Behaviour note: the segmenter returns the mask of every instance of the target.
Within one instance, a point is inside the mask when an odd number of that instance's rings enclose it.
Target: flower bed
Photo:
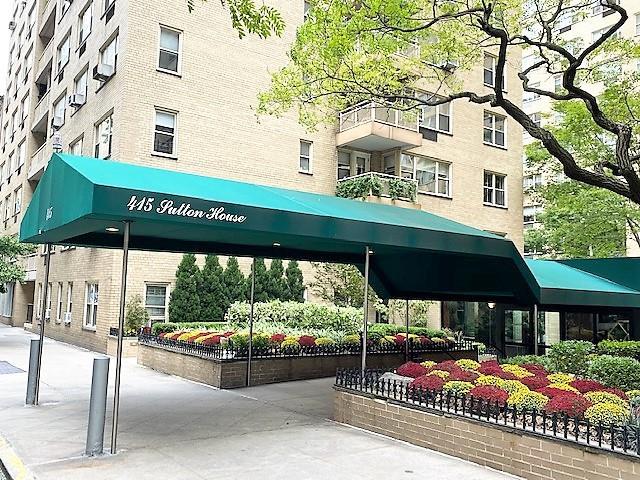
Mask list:
[[[383,376],[383,371],[367,371],[364,375],[358,370],[343,370],[337,373],[336,385],[387,398],[455,413],[538,433],[570,438],[574,441],[640,455],[640,389],[624,391],[606,386],[594,380],[560,372],[550,373],[538,365],[531,364],[515,365],[501,365],[494,361],[479,363],[460,360],[442,362],[406,363],[396,369],[396,374],[406,377],[406,381]]]

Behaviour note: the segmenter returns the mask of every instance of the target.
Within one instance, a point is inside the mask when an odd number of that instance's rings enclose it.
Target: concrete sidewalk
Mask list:
[[[39,479],[91,480],[198,479],[410,479],[414,478],[482,480],[515,478],[467,462],[331,422],[332,379],[284,383],[232,391],[217,390],[137,366],[134,359],[124,359],[122,379],[119,454],[90,459],[82,457],[85,440],[93,353],[51,340],[45,340],[40,407],[24,407],[26,372],[0,375],[0,433],[13,448],[27,468]],[[0,326],[0,359],[27,371],[30,335],[19,329]],[[108,411],[104,448],[108,452],[111,415]],[[109,386],[111,397],[115,363],[112,359]]]

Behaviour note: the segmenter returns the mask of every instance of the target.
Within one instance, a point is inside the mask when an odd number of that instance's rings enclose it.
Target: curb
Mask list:
[[[6,439],[0,434],[0,461],[9,475],[9,480],[35,480],[35,478],[31,472],[27,468]]]

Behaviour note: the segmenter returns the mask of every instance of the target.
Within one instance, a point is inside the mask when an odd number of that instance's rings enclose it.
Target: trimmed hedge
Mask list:
[[[178,330],[194,329],[198,328],[199,329],[216,330],[223,331],[227,329],[227,324],[224,322],[187,322],[181,323],[170,322],[166,323],[155,323],[152,327],[152,335],[158,335],[162,333],[172,332]]]
[[[634,359],[626,357],[616,357],[608,355],[601,355],[592,360],[588,368],[588,377],[601,383],[609,387],[618,388],[626,391],[636,388],[640,385],[640,362]]]
[[[635,360],[640,360],[640,341],[624,341],[602,340],[597,346],[597,350],[599,354],[621,357],[629,357],[637,359]]]

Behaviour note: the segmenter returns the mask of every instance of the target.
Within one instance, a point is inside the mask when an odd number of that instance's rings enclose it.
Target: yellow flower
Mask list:
[[[444,384],[443,390],[448,391],[452,393],[459,394],[467,394],[470,390],[474,388],[474,386],[472,383],[463,381],[449,381]]]
[[[565,383],[565,384],[569,383],[575,379],[575,375],[571,374],[563,373],[553,373],[555,374],[550,374],[546,377],[552,384],[559,383]]]
[[[436,365],[437,363],[434,361],[425,361],[421,363],[422,366],[426,368],[430,368]]]
[[[511,364],[501,364],[503,371],[511,373],[519,379],[533,376],[535,375],[524,368],[520,366]]]
[[[529,388],[518,380],[503,380],[498,386],[506,391],[510,394],[520,390],[529,391]]]
[[[548,385],[549,388],[553,388],[561,390],[568,391],[575,393],[580,393],[579,390],[565,383],[552,383]]]
[[[540,393],[528,390],[518,389],[510,395],[507,401],[508,405],[512,406],[519,410],[535,410],[539,411],[543,409],[546,404],[549,400],[546,396]]]
[[[504,380],[496,376],[490,375],[482,375],[474,382],[479,386],[486,386],[484,385],[500,387],[504,381]]]
[[[443,379],[445,379],[449,377],[450,375],[450,373],[446,371],[438,370],[434,370],[426,374],[429,375],[435,375]]]
[[[460,359],[455,362],[458,366],[464,370],[471,371],[475,371],[479,369],[480,365],[480,363],[471,359]]]
[[[602,402],[603,403],[598,403],[588,408],[585,412],[585,418],[594,424],[611,425],[623,424],[628,418],[630,413],[629,409],[616,403]]]
[[[613,393],[601,391],[593,391],[587,393],[584,395],[588,400],[594,404],[605,403],[615,404],[627,409],[629,408],[628,402]]]

